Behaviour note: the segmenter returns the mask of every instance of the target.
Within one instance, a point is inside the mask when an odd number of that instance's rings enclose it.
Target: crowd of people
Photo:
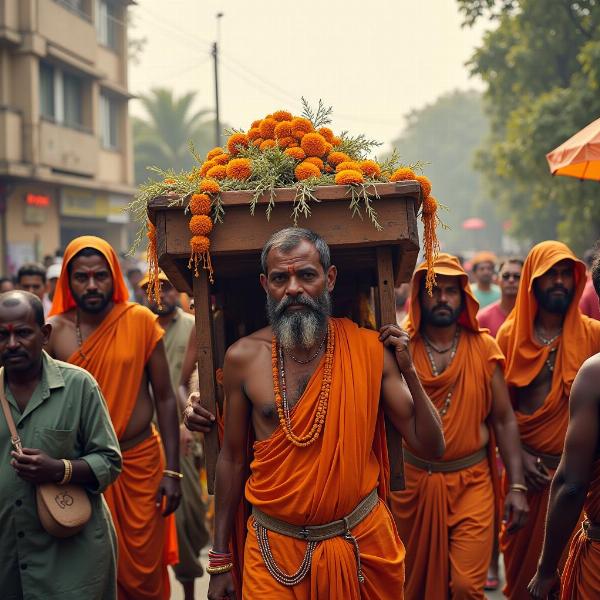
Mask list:
[[[46,265],[24,264],[14,279],[0,278],[0,394],[5,418],[0,417],[0,525],[3,531],[0,583],[3,598],[162,600],[171,596],[167,566],[171,565],[187,600],[191,600],[196,579],[210,573],[209,598],[370,599],[476,599],[499,587],[499,554],[504,556],[506,597],[514,599],[561,597],[565,600],[600,598],[600,436],[596,372],[600,370],[600,262],[590,250],[581,261],[566,245],[552,240],[538,244],[524,257],[498,258],[484,251],[467,260],[442,252],[436,259],[433,291],[426,288],[427,264],[418,265],[410,281],[396,290],[397,320],[373,331],[331,314],[337,273],[325,240],[307,229],[291,228],[274,233],[262,249],[260,282],[265,292],[268,326],[239,339],[226,351],[221,380],[226,403],[224,414],[210,414],[200,403],[196,370],[196,329],[186,300],[160,272],[160,298],[148,299],[149,278],[136,264],[123,267],[111,245],[91,235],[78,238]],[[91,514],[83,528],[62,539],[46,528],[40,514],[39,489],[46,484],[81,486],[90,498]],[[221,448],[216,467],[215,520],[208,519],[201,481],[201,434],[220,426]],[[385,438],[386,422],[404,438],[405,490],[389,490],[389,460]],[[204,568],[198,556],[212,537],[212,548]]]

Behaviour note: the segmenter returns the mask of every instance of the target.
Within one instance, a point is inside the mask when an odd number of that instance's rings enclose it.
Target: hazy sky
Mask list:
[[[313,105],[321,98],[334,109],[332,126],[336,132],[345,129],[388,143],[401,132],[405,113],[432,102],[441,94],[456,89],[481,88],[481,82],[469,77],[465,63],[481,40],[483,27],[462,30],[455,0],[347,0],[291,2],[287,0],[140,0],[130,9],[134,22],[131,36],[148,38],[140,62],[130,67],[130,90],[135,94],[143,93],[156,86],[166,86],[180,93],[198,91],[197,108],[214,108],[213,64],[209,53],[211,44],[217,35],[216,12],[223,12],[220,29],[221,66],[220,71],[221,119],[235,127],[247,129],[251,121],[280,108],[300,112],[300,97],[305,96]],[[134,114],[140,114],[140,104],[134,100],[130,107]]]

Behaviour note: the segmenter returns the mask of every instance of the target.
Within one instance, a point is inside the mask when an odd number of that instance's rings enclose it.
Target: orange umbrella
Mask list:
[[[546,155],[550,170],[553,175],[561,175],[584,179],[600,181],[600,118],[588,125],[554,150]]]

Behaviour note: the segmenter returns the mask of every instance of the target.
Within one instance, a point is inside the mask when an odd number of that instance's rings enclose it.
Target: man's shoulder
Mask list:
[[[486,318],[493,315],[499,314],[503,314],[500,307],[500,300],[498,300],[480,309],[477,316],[479,318],[477,319]]]
[[[94,386],[98,386],[92,375],[86,370],[76,365],[53,358],[47,355],[47,360],[50,365],[55,367],[60,373],[65,384],[65,388],[72,384],[88,383]]]
[[[239,366],[255,356],[258,350],[271,346],[272,332],[270,327],[265,327],[239,339],[232,344],[227,350],[225,357],[225,361]]]

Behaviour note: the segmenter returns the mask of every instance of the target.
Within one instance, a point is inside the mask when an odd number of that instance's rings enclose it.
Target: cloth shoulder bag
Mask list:
[[[64,538],[72,536],[80,532],[91,517],[92,511],[90,500],[84,488],[80,485],[70,483],[62,485],[50,482],[36,485],[36,492],[37,512],[42,526],[49,534],[59,538]],[[16,428],[4,390],[4,369],[0,367],[0,401],[8,426],[11,436],[11,443],[16,452],[20,454],[22,450],[22,444]]]

